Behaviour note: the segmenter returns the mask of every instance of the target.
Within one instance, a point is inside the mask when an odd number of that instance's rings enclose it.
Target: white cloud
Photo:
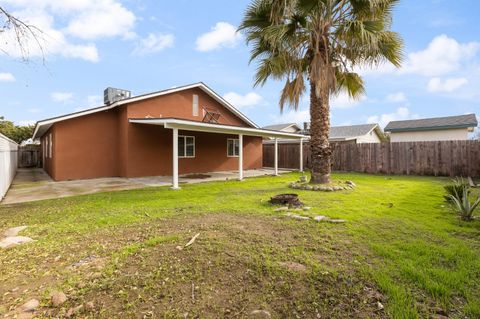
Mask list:
[[[299,110],[297,111],[293,110],[289,110],[288,112],[277,115],[270,115],[274,123],[295,123],[300,124],[304,122],[309,122],[310,120],[310,114],[309,110]]]
[[[457,90],[468,83],[468,80],[465,78],[450,78],[443,80],[439,77],[435,77],[430,79],[427,86],[428,91],[433,93],[434,92],[447,92],[449,93]]]
[[[196,43],[196,50],[204,52],[209,51],[217,49],[224,47],[230,48],[235,46],[241,38],[241,34],[237,32],[236,27],[228,23],[224,22],[218,22],[211,30],[211,31],[203,34],[197,38]]]
[[[369,116],[367,119],[367,123],[377,123],[382,127],[384,127],[391,121],[401,120],[405,120],[418,117],[419,116],[415,114],[411,114],[410,110],[406,107],[399,107],[395,112],[391,113],[385,113],[385,114]]]
[[[170,34],[158,34],[150,33],[146,38],[140,39],[133,53],[137,55],[143,55],[155,53],[159,52],[165,49],[173,46],[174,42],[174,35]]]
[[[254,92],[250,92],[244,95],[239,94],[234,92],[228,92],[222,97],[234,106],[238,108],[248,107],[253,106],[260,104],[263,100],[263,98],[258,94]]]
[[[361,102],[366,100],[366,96],[362,96],[356,99],[352,99],[347,93],[343,92],[342,92],[337,95],[338,96],[333,96],[330,101],[331,108],[334,109],[345,109],[352,108],[359,104]]]
[[[79,2],[85,4],[82,9],[77,11],[78,15],[73,18],[65,29],[67,33],[82,39],[94,39],[106,37],[122,36],[128,33],[134,26],[136,18],[134,14],[128,10],[119,2],[112,0],[96,0],[94,1],[84,0]],[[79,5],[77,8],[83,6]]]
[[[395,92],[397,93],[393,93],[386,96],[385,100],[389,103],[396,103],[403,102],[407,100],[405,93],[401,92]]]
[[[35,26],[42,31],[37,33],[37,39],[29,34],[23,38],[23,47],[20,47],[16,40],[16,36],[13,30],[8,30],[4,32],[0,33],[0,39],[3,51],[15,58],[22,58],[26,56],[30,58],[38,57],[42,57],[50,55],[60,55],[69,58],[80,58],[92,62],[96,62],[100,59],[95,44],[74,44],[70,43],[62,32],[54,28],[54,20],[53,16],[40,9],[27,9],[22,11],[14,12],[14,14],[30,24]]]
[[[12,73],[0,73],[0,81],[8,82],[12,82],[15,81],[15,78]]]
[[[15,123],[20,126],[28,126],[35,125],[36,123],[36,121],[34,120],[22,120]]]
[[[73,93],[69,92],[54,92],[52,93],[51,94],[51,98],[56,102],[66,102],[70,101],[73,97]]]
[[[434,38],[429,44],[426,49],[416,52],[411,53],[408,55],[408,59],[400,71],[400,73],[413,73],[425,76],[437,76],[447,74],[457,70],[464,64],[476,55],[480,48],[480,42],[459,43],[456,40],[445,35],[441,35]]]
[[[37,32],[37,39],[31,35],[24,37],[23,48],[18,45],[13,31],[9,30],[0,34],[0,40],[2,44],[2,49],[9,55],[15,58],[24,57],[32,58],[43,57],[50,55],[58,55],[68,58],[77,58],[92,62],[99,62],[99,55],[95,43],[78,43],[70,38],[93,40],[101,38],[119,36],[126,38],[132,33],[136,18],[134,14],[126,8],[117,0],[81,0],[77,1],[53,0],[5,0],[12,8],[12,13],[26,22],[38,28],[42,32]]]
[[[4,2],[8,3],[18,8],[25,9],[27,8],[47,12],[60,18],[59,20],[64,20],[66,25],[63,29],[66,33],[82,39],[95,39],[103,37],[121,36],[130,31],[134,26],[136,18],[134,13],[125,8],[119,1],[115,0],[49,0],[5,0]]]

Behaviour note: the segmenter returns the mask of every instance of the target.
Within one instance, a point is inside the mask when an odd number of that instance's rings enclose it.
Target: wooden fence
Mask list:
[[[452,176],[465,176],[480,177],[480,141],[440,141],[438,142],[413,142],[358,144],[334,144],[332,170],[337,171],[347,171],[373,173],[415,175]],[[287,144],[279,144],[279,168],[299,168],[299,144],[291,143]],[[272,167],[274,156],[274,144],[263,144],[263,167]],[[304,145],[304,168],[310,168],[310,149],[308,145]]]
[[[41,167],[40,145],[28,145],[24,146],[20,146],[18,150],[18,167],[20,168],[24,168]]]

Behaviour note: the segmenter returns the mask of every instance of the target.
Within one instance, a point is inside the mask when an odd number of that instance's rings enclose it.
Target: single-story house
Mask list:
[[[332,126],[330,129],[329,141],[332,143],[350,143],[354,144],[367,143],[380,143],[385,139],[382,130],[378,124],[360,124],[362,125]],[[309,123],[305,122],[303,130],[297,125],[292,123],[272,125],[263,127],[266,129],[270,129],[288,132],[300,133],[306,135],[306,140],[308,140],[310,132]],[[282,139],[278,143],[295,143],[296,141]],[[263,143],[270,144],[274,142],[266,139]]]
[[[468,140],[468,134],[474,131],[474,129],[478,124],[475,114],[468,114],[464,115],[432,118],[397,121],[390,121],[385,128],[385,132],[389,133],[391,143],[392,142],[403,142],[426,141]]]
[[[257,169],[262,167],[262,138],[302,139],[303,135],[299,134],[262,129],[202,82],[132,97],[129,91],[109,88],[104,91],[104,105],[99,107],[36,122],[33,138],[41,140],[43,168],[55,181],[107,177],[172,176],[173,188],[178,188],[178,174],[182,174],[237,170],[239,179],[243,178],[243,169]]]
[[[263,128],[265,129],[278,131],[294,133],[301,133],[301,128],[295,123],[285,123],[281,124],[277,124],[265,126]]]

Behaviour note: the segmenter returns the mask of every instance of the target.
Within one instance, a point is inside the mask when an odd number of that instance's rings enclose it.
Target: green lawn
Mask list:
[[[451,318],[480,318],[480,221],[462,223],[443,200],[443,186],[449,179],[420,177],[378,176],[359,174],[334,174],[336,180],[352,180],[358,185],[354,191],[328,192],[295,191],[311,210],[299,213],[310,216],[321,215],[348,220],[344,225],[290,219],[267,202],[271,195],[293,191],[286,186],[299,175],[293,173],[279,177],[264,177],[244,180],[186,185],[178,192],[165,187],[105,193],[0,207],[0,229],[22,225],[31,226],[22,234],[35,238],[35,242],[0,252],[0,316],[34,296],[41,300],[40,317],[61,316],[71,307],[93,301],[95,309],[83,312],[82,316],[94,318],[133,317],[191,318],[248,317],[253,310],[267,310],[273,317],[342,318],[427,318],[442,314]],[[54,289],[62,289],[70,297],[62,308],[49,308],[48,295]],[[192,246],[178,251],[196,232],[201,234]],[[71,265],[86,258],[88,262],[78,267]]]

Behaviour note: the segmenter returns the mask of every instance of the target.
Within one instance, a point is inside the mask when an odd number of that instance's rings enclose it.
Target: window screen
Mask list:
[[[192,136],[179,136],[178,139],[178,156],[181,157],[195,157],[195,138]]]
[[[52,135],[50,132],[49,137],[49,158],[52,158]]]
[[[227,139],[227,155],[231,157],[238,156],[239,156],[239,140],[237,139]]]

